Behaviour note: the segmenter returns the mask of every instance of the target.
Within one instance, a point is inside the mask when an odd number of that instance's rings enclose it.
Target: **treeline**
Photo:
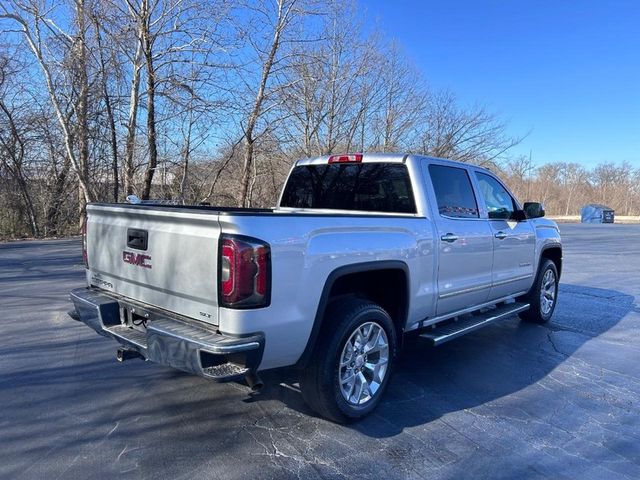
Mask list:
[[[633,168],[630,163],[624,162],[620,164],[602,163],[590,169],[576,163],[559,162],[546,164],[538,167],[533,167],[526,156],[505,161],[501,166],[502,176],[520,200],[542,201],[548,213],[554,215],[579,215],[581,207],[589,203],[597,203],[604,204],[614,209],[617,215],[627,215],[636,216],[640,215],[640,168]]]
[[[483,108],[461,106],[451,92],[433,91],[397,45],[363,22],[362,5],[346,0],[2,0],[0,7],[0,237],[47,236],[77,233],[87,201],[122,201],[129,194],[189,204],[208,202],[215,205],[272,206],[293,159],[346,151],[409,151],[506,168],[509,149],[520,141],[507,135],[504,123]],[[541,170],[525,174],[528,191],[545,178]],[[578,193],[569,202],[578,202]]]

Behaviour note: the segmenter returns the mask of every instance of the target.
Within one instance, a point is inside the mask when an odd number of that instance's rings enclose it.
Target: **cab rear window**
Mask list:
[[[415,203],[408,171],[405,164],[378,163],[308,165],[295,167],[292,172],[285,187],[280,205],[284,207],[299,208],[335,209],[362,211],[404,213],[416,213]]]

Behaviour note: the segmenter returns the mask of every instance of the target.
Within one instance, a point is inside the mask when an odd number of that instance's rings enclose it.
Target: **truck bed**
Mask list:
[[[331,272],[346,264],[400,260],[424,274],[424,278],[413,277],[411,287],[415,315],[409,321],[415,323],[428,314],[434,303],[434,291],[426,286],[431,284],[435,271],[434,238],[431,225],[420,215],[318,210],[224,208],[209,206],[137,205],[100,203],[88,205],[88,258],[87,281],[89,285],[136,302],[215,326],[221,332],[240,335],[255,331],[268,324],[275,332],[265,348],[286,354],[286,358],[270,357],[276,366],[294,362],[301,353],[313,323],[311,316],[316,311],[326,279]],[[246,236],[262,240],[270,245],[271,253],[270,305],[263,308],[240,310],[220,307],[218,297],[220,269],[219,260],[219,239],[222,234]],[[128,243],[128,233],[147,232],[147,249],[132,248]],[[299,339],[300,345],[291,345],[291,337]]]

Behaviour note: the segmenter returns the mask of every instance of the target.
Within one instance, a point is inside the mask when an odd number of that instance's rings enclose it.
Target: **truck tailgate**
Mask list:
[[[217,276],[218,240],[221,232],[216,211],[191,211],[121,205],[87,205],[87,230],[88,282],[92,285],[139,302],[217,325]]]

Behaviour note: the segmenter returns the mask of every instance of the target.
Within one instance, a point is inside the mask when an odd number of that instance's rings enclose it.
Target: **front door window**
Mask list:
[[[499,219],[506,220],[511,219],[516,208],[515,202],[511,196],[501,184],[494,178],[489,175],[482,173],[476,173],[480,191],[484,199],[488,212],[489,219]]]

